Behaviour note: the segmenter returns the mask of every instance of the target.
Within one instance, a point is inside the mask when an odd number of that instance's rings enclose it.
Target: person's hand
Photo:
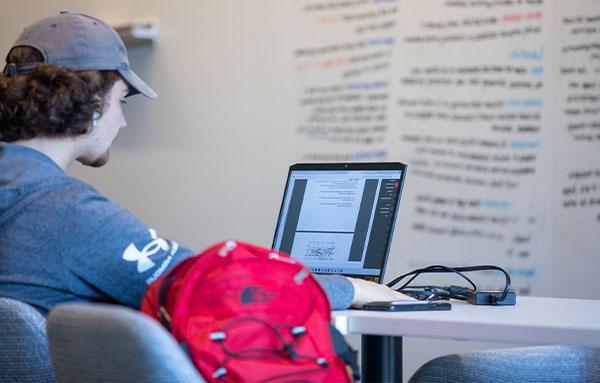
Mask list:
[[[361,279],[346,277],[352,284],[354,288],[354,298],[351,306],[360,308],[366,303],[374,301],[384,301],[407,300],[416,300],[413,298],[398,292],[384,285]]]

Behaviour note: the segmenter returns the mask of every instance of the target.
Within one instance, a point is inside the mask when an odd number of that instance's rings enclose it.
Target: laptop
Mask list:
[[[272,247],[300,261],[314,273],[343,275],[381,283],[383,279],[406,171],[406,164],[395,163],[353,163],[295,164],[290,167]]]

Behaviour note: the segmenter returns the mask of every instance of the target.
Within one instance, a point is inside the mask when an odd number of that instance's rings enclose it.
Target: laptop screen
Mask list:
[[[301,262],[316,273],[333,273],[360,277],[374,280],[378,282],[382,280],[388,253],[404,176],[405,166],[398,163],[387,163],[383,164],[324,164],[294,165],[290,169],[274,240],[273,248],[290,255]]]

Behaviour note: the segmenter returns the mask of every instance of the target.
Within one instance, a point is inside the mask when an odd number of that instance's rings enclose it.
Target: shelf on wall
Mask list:
[[[121,38],[126,46],[140,46],[144,45],[155,46],[158,40],[159,32],[158,22],[149,22],[147,23],[131,23],[118,25],[113,27]]]

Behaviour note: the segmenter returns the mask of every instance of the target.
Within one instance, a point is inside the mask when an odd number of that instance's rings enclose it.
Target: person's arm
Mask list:
[[[314,274],[315,277],[325,292],[329,300],[332,310],[340,310],[348,308],[353,303],[354,295],[354,288],[351,282],[345,276],[330,274],[332,275],[318,274]]]
[[[368,302],[377,301],[413,300],[413,298],[398,292],[384,285],[360,279],[350,277],[346,278],[350,281],[354,288],[354,297],[352,302],[352,306],[357,307],[361,307]]]
[[[346,277],[339,275],[322,275],[314,275],[325,291],[329,300],[333,310],[340,310],[345,309],[351,306],[356,307],[362,307],[365,303],[374,301],[412,300],[412,298],[397,292],[384,285],[379,284],[360,279]]]
[[[64,276],[67,280],[71,291],[77,295],[92,300],[114,302],[137,308],[148,286],[161,275],[187,257],[193,255],[192,251],[180,246],[175,242],[162,238],[160,234],[146,225],[129,212],[96,192],[92,187],[82,184],[68,186],[77,190],[64,191],[66,196],[72,199],[63,227],[56,232],[63,237],[61,249],[64,266]]]
[[[191,250],[181,247],[177,243],[165,239],[126,210],[101,195],[88,185],[80,183],[68,186],[77,190],[62,190],[65,199],[70,199],[71,207],[63,226],[56,234],[63,237],[61,251],[65,268],[64,272],[72,291],[76,294],[91,300],[115,301],[138,309],[148,285],[182,260],[194,254]],[[351,306],[359,307],[368,301],[383,300],[411,299],[382,285],[358,279],[348,278],[338,275],[318,275],[317,279],[324,289],[334,310],[344,309]]]

